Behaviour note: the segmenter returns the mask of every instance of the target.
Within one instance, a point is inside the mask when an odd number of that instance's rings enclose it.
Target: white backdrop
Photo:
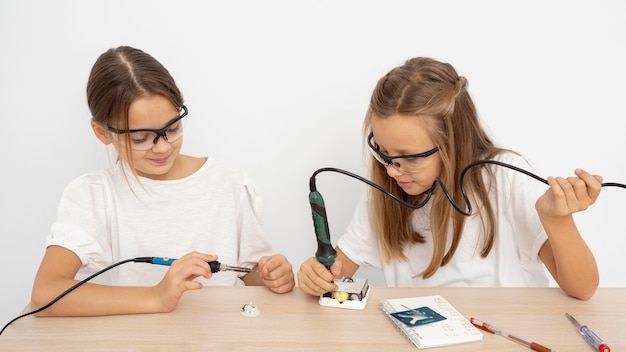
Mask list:
[[[534,162],[541,176],[571,175],[576,167],[586,168],[612,182],[626,182],[624,127],[626,3],[619,1],[335,1],[201,1],[129,0],[87,1],[3,0],[0,4],[0,90],[2,167],[0,189],[0,232],[2,296],[0,303],[0,326],[16,316],[29,300],[31,285],[44,249],[44,242],[64,186],[77,175],[108,166],[111,156],[91,133],[84,91],[89,70],[99,53],[118,45],[132,45],[151,53],[170,70],[184,93],[189,110],[183,152],[225,158],[249,172],[264,197],[264,226],[276,252],[286,253],[297,270],[301,262],[315,253],[316,245],[308,200],[308,179],[320,167],[339,167],[365,176],[361,140],[361,124],[371,91],[379,77],[411,56],[429,56],[452,63],[469,81],[469,87],[484,121],[498,143],[523,153]],[[624,231],[621,220],[626,189],[605,188],[596,205],[577,216],[579,225],[599,262],[602,286],[624,286]],[[316,180],[326,202],[333,241],[345,230],[363,185],[338,173],[322,173]],[[382,284],[378,273],[367,270],[358,273]]]

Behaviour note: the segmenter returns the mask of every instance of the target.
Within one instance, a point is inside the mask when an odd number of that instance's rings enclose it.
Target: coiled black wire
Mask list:
[[[315,178],[321,172],[331,171],[341,173],[359,180],[375,188],[384,193],[406,207],[412,209],[419,209],[426,205],[432,196],[438,184],[440,186],[446,197],[455,210],[464,215],[468,216],[472,214],[472,207],[465,189],[464,182],[465,174],[472,168],[478,165],[485,164],[492,164],[502,166],[524,174],[533,178],[547,185],[548,181],[528,171],[506,163],[489,159],[484,159],[473,162],[467,165],[462,171],[460,175],[459,182],[461,191],[467,210],[463,210],[453,199],[440,177],[435,179],[431,187],[427,192],[423,200],[419,203],[414,205],[406,202],[388,191],[381,186],[365,178],[350,172],[336,168],[321,168],[314,172],[310,179],[310,187],[311,191],[316,191]],[[610,182],[601,183],[601,187],[615,187],[626,188],[625,184]]]

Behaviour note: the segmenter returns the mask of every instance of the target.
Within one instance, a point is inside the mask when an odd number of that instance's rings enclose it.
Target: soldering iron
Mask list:
[[[315,180],[313,175],[310,180],[310,189],[309,200],[312,212],[312,216],[318,245],[318,248],[315,255],[318,261],[323,264],[328,268],[334,263],[337,253],[330,240],[330,234],[324,200],[320,193],[315,189]]]
[[[259,271],[250,268],[231,266],[223,264],[218,261],[212,261],[210,262],[206,262],[210,265],[211,273],[216,273],[222,271],[230,271],[250,273],[251,272],[257,272]],[[177,259],[166,257],[139,257],[132,260],[135,262],[140,262],[161,265],[169,266]]]

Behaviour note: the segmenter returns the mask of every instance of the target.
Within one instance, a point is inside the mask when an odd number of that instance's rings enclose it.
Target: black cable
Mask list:
[[[341,173],[359,180],[375,188],[384,193],[406,207],[412,209],[418,209],[423,207],[430,200],[437,185],[439,185],[450,203],[456,211],[466,216],[472,215],[472,207],[466,192],[464,184],[464,179],[465,175],[471,168],[481,164],[493,164],[506,167],[531,177],[547,185],[548,181],[528,171],[506,163],[494,160],[485,159],[473,162],[467,165],[461,172],[459,180],[461,192],[467,207],[467,211],[463,210],[453,199],[440,177],[435,179],[431,187],[427,192],[424,199],[419,204],[413,205],[406,202],[377,184],[363,177],[341,169],[335,168],[321,168],[314,172],[309,181],[311,191],[316,191],[315,179],[316,175],[322,172],[331,171]],[[626,184],[611,182],[601,183],[601,187],[615,187],[626,188]]]
[[[8,322],[0,331],[0,336],[8,326],[19,319],[42,311],[46,309],[71,292],[80,286],[101,274],[113,268],[128,262],[139,262],[152,263],[152,257],[138,257],[140,258],[128,259],[124,260],[113,264],[95,273],[84,279],[72,286],[62,293],[45,305],[35,310],[21,315]]]
[[[132,259],[127,259],[113,264],[93,274],[72,286],[45,305],[33,311],[21,315],[8,322],[0,331],[0,336],[10,324],[21,318],[37,313],[46,309],[55,303],[63,297],[85,283],[107,271],[122,264],[131,262],[166,265],[170,265],[174,258],[156,257],[136,257]],[[227,266],[223,266],[219,261],[212,261],[207,263],[209,264],[211,269],[211,273],[215,273],[224,270],[228,270],[239,269],[239,268]]]
[[[469,169],[481,164],[493,164],[509,168],[534,178],[548,185],[547,180],[541,178],[523,169],[498,161],[485,159],[476,161],[466,166],[462,171],[459,178],[460,186],[460,190],[464,199],[467,208],[467,212],[457,204],[440,178],[435,178],[430,189],[422,194],[423,198],[418,205],[410,204],[373,182],[362,177],[344,170],[336,168],[323,168],[319,169],[313,173],[309,180],[309,185],[310,191],[309,196],[318,248],[316,252],[316,256],[317,260],[328,268],[334,263],[337,253],[331,244],[327,216],[323,198],[316,188],[315,179],[318,174],[325,171],[334,171],[357,179],[375,188],[396,201],[403,206],[410,209],[418,209],[426,205],[434,193],[437,185],[441,186],[443,192],[454,209],[463,215],[468,216],[472,214],[472,207],[466,192],[464,182],[465,175]],[[626,188],[626,185],[615,183],[603,183],[601,187],[608,186],[615,186]]]

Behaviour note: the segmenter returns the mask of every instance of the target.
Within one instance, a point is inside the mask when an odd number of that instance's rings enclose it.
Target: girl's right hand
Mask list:
[[[337,277],[339,277],[342,270],[342,263],[340,260],[336,260],[329,270],[322,264],[313,257],[311,257],[302,263],[297,275],[298,277],[298,288],[309,295],[319,296],[325,293],[334,291],[338,289],[337,285],[332,282]]]
[[[191,252],[173,262],[160,283],[154,287],[155,300],[162,308],[162,312],[170,312],[174,310],[185,291],[192,290],[201,289],[204,284],[192,280],[201,277],[209,279],[212,275],[208,262],[217,260],[218,256],[195,252]]]

